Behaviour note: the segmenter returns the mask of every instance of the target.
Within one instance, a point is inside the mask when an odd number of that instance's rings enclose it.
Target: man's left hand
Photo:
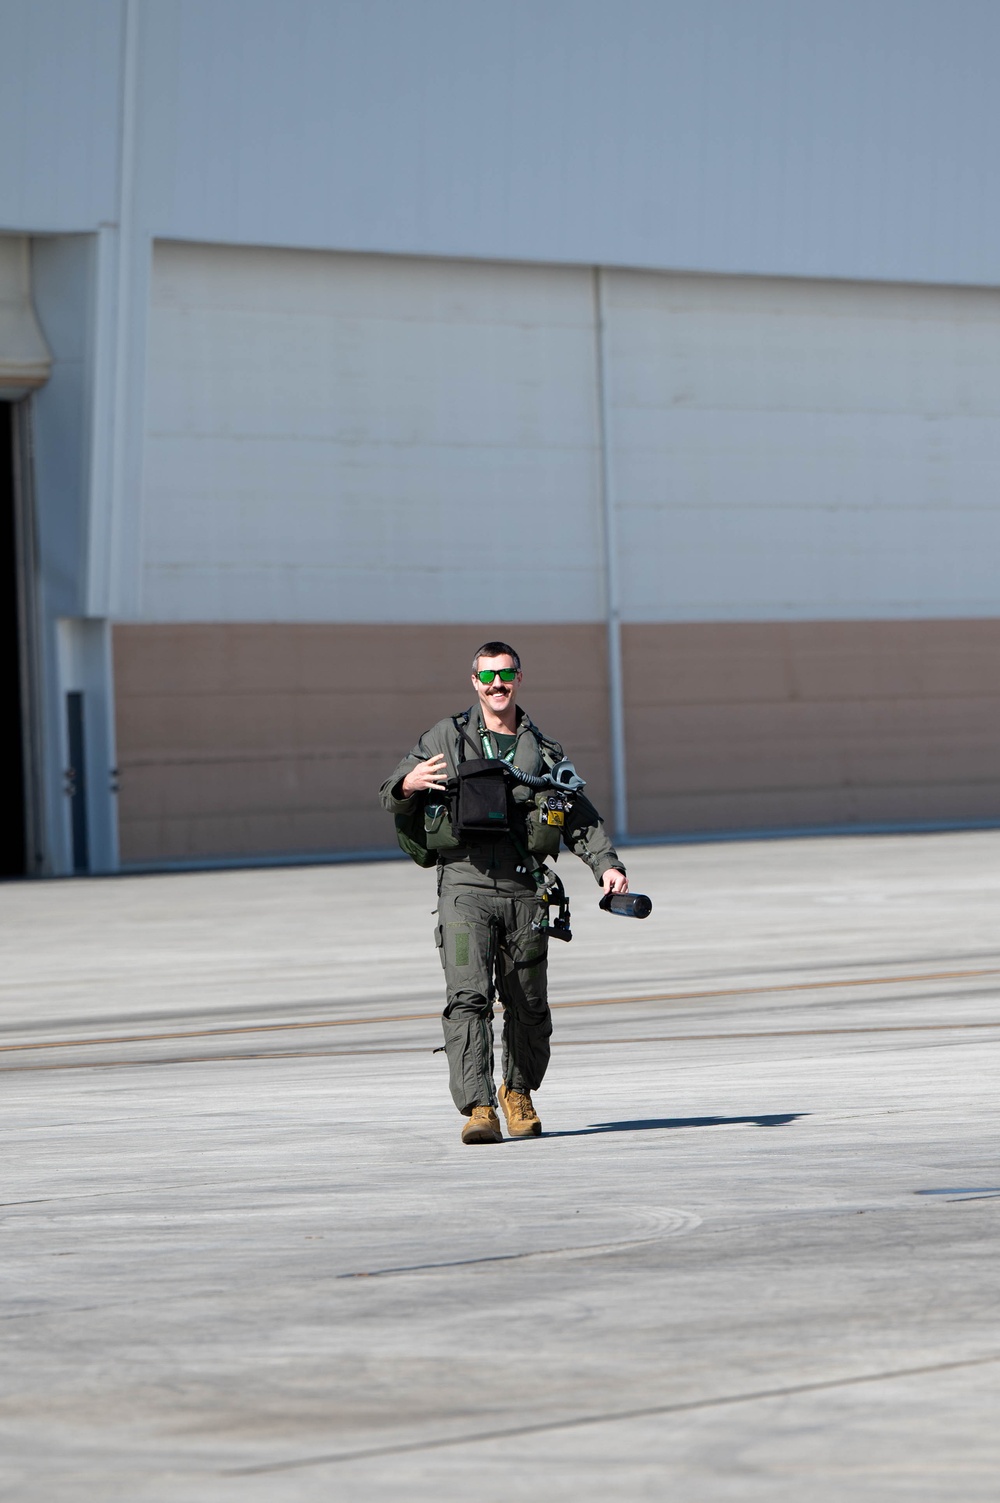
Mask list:
[[[604,894],[626,894],[629,889],[628,879],[623,872],[615,868],[610,868],[603,873],[601,880]]]

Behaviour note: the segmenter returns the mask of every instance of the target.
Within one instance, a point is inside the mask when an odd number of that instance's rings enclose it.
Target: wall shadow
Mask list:
[[[805,1113],[781,1113],[740,1116],[712,1116],[681,1118],[642,1119],[595,1124],[581,1129],[550,1132],[543,1132],[543,1137],[594,1135],[603,1133],[657,1130],[674,1130],[733,1125],[753,1125],[766,1128],[783,1126],[811,1114]]]

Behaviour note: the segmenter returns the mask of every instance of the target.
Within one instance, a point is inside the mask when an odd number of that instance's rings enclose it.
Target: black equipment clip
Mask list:
[[[543,907],[542,916],[535,927],[548,933],[550,937],[568,942],[572,940],[571,920],[569,899],[561,880],[554,872],[544,867],[544,884],[539,891],[539,899]],[[554,914],[550,911],[554,908],[558,911]]]

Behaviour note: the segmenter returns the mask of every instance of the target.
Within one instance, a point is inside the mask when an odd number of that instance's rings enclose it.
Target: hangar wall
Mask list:
[[[213,690],[214,742],[162,688],[164,632],[181,681],[237,655],[273,652],[292,682],[324,631],[333,657],[370,640],[370,681],[393,682],[378,627],[405,628],[422,673],[430,645],[465,662],[464,630],[512,622],[558,664],[601,639],[609,576],[600,506],[607,498],[621,579],[630,825],[635,832],[865,819],[995,818],[992,590],[996,323],[1000,10],[988,0],[754,0],[422,0],[6,0],[0,14],[0,234],[30,237],[36,310],[54,356],[52,380],[31,398],[39,578],[39,776],[48,816],[37,871],[72,872],[65,710],[68,693],[85,695],[91,870],[114,870],[118,852],[109,638],[115,628],[126,857],[271,850],[282,809],[308,808],[314,837],[330,848],[310,783],[288,778],[316,741],[275,714],[269,687],[256,712]],[[536,530],[559,507],[573,521],[502,590],[449,553],[459,510],[480,553],[497,497]],[[608,713],[605,653],[596,653],[587,684],[566,697],[540,655],[537,712],[582,734]],[[150,290],[154,245],[162,278],[166,242],[204,256],[174,314]],[[606,267],[608,442],[596,417],[593,267]],[[316,253],[318,271],[284,260],[297,291],[270,275],[242,310],[226,299],[285,250]],[[325,269],[355,259],[356,321]],[[426,279],[417,316],[379,313],[419,278]],[[409,714],[370,744],[374,761],[411,735]],[[340,832],[368,841],[341,805],[322,804]],[[185,390],[205,406],[203,432],[185,409]],[[459,284],[487,301],[478,323]],[[431,423],[420,385],[442,410]]]
[[[529,665],[525,702],[545,728],[569,742],[607,803],[607,683],[595,275],[583,269],[165,244],[154,255],[143,514],[142,612],[115,630],[122,857],[132,861],[288,850],[347,849],[390,843],[370,790],[427,722],[460,707],[468,651],[493,630],[516,633]],[[1000,726],[996,657],[1000,593],[990,572],[1000,521],[991,502],[1000,464],[1000,292],[608,271],[605,275],[608,429],[622,609],[630,826],[636,835],[695,829],[1000,816],[1000,784],[988,749]]]

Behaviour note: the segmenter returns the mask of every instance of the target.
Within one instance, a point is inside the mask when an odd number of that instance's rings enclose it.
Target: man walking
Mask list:
[[[549,1060],[551,1023],[546,984],[548,933],[543,920],[545,908],[534,874],[560,837],[591,869],[606,893],[628,892],[626,873],[594,807],[579,793],[572,794],[565,812],[550,813],[543,795],[516,781],[517,771],[537,777],[564,759],[561,746],[545,737],[515,701],[522,677],[519,655],[506,642],[490,641],[474,654],[472,680],[477,697],[470,712],[441,720],[424,735],[381,787],[381,806],[417,828],[418,838],[436,857],[438,876],[437,942],[446,976],[447,996],[443,1023],[452,1097],[466,1119],[461,1138],[466,1144],[502,1142],[493,1074],[493,998],[495,985],[504,1007],[500,1101],[511,1137],[538,1136],[542,1128],[530,1095],[540,1085]],[[512,770],[505,808],[487,813],[481,829],[454,831],[444,796],[463,762],[482,759],[508,763]],[[417,843],[417,857],[431,862]]]

